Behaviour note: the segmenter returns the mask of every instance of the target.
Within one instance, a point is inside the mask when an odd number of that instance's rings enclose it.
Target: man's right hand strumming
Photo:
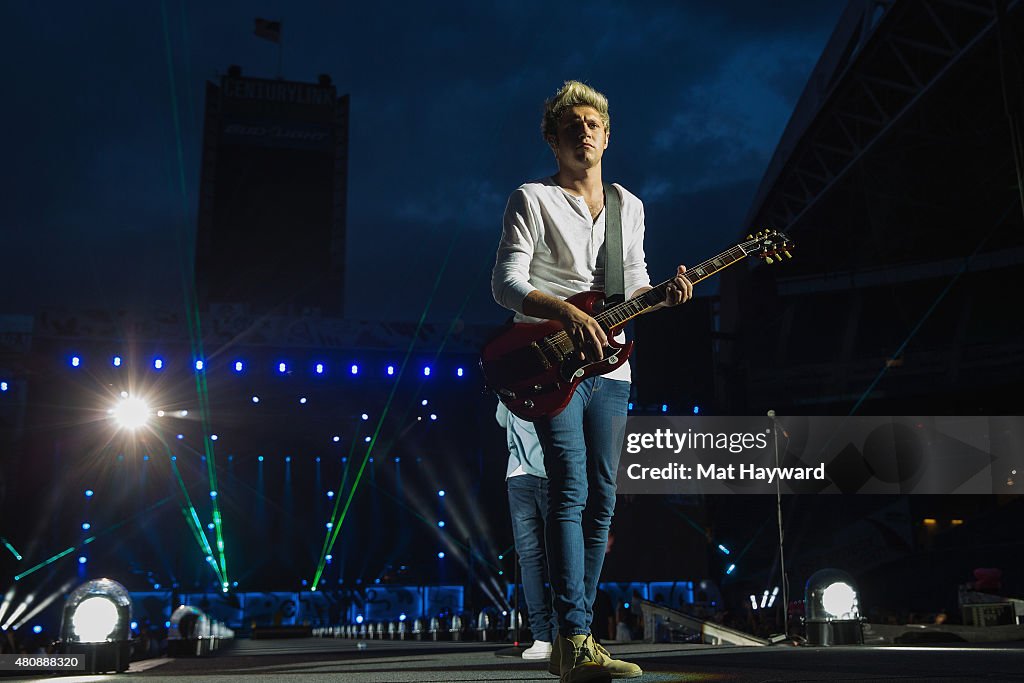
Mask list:
[[[608,343],[607,335],[599,323],[591,316],[572,304],[552,296],[543,293],[536,289],[527,295],[523,302],[523,313],[533,317],[561,321],[581,360],[600,361],[604,358],[603,349]]]

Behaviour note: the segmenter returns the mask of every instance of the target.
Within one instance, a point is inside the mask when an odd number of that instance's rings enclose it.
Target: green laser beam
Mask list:
[[[11,553],[15,557],[17,561],[21,561],[23,558],[22,556],[5,537],[0,537],[0,541]]]
[[[371,440],[357,472],[340,516],[337,520],[332,516],[332,526],[326,534],[330,539],[321,555],[312,583],[312,589],[316,589],[326,565],[326,555],[331,553],[335,542],[344,522],[370,456],[379,436],[385,420],[398,389],[419,335],[440,285],[442,276],[446,269],[454,249],[457,235],[453,238],[413,334],[383,410],[378,420]]]

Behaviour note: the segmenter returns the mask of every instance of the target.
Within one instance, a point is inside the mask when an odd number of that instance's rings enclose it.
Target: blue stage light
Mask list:
[[[73,356],[71,360],[71,365],[74,367],[79,367],[81,363],[81,358],[77,356]]]
[[[204,361],[202,360],[196,360],[195,363],[195,369],[198,371],[202,371],[204,367]]]
[[[668,408],[667,404],[663,404],[661,408],[661,412],[667,412]]]
[[[291,461],[291,456],[286,456],[285,458],[285,462],[288,463],[292,462]]]
[[[214,522],[213,524],[212,522],[207,525],[208,530],[213,530],[215,527]]]
[[[260,398],[258,396],[254,395],[251,399],[254,404],[256,404],[260,402]]]
[[[159,590],[161,588],[161,584],[159,583],[154,583],[154,588],[155,590]]]
[[[395,457],[394,460],[395,463],[400,463],[400,457]]]
[[[364,620],[364,616],[360,614],[361,615],[357,615],[355,620],[357,624],[362,624]]]
[[[364,421],[366,421],[369,419],[369,415],[365,413],[362,413],[361,415],[361,419]]]
[[[331,554],[329,554],[325,556],[325,560],[330,563],[333,559],[333,555]]]
[[[177,459],[177,457],[172,455],[171,458],[172,461],[176,461]]]
[[[235,372],[239,373],[243,372],[244,368],[244,363],[241,361],[236,361],[234,364],[234,368]]]
[[[130,629],[134,631],[138,630],[138,622],[133,620],[130,624]]]
[[[425,376],[430,376],[431,372],[431,367],[429,366],[425,366],[423,370],[424,377]]]
[[[401,613],[399,616],[399,621],[402,622],[406,621],[407,620],[407,616],[405,613]]]
[[[628,610],[630,608],[630,604],[629,602],[625,602],[623,606],[624,606],[624,608]]]
[[[700,412],[700,407],[696,405],[693,408],[693,413],[694,415],[698,415]]]
[[[33,633],[38,634],[39,634],[43,631],[42,626],[37,624],[38,625],[34,625],[32,629]]]
[[[464,375],[464,371],[462,367],[458,367],[456,373],[458,377],[463,377]]]
[[[333,528],[333,524],[330,522],[329,522],[325,525],[328,530],[329,530]]]
[[[282,362],[280,362],[278,366],[278,369],[279,373],[283,373],[287,372],[287,367],[286,363]]]
[[[214,498],[216,498],[218,494],[217,491],[210,491],[210,495],[211,499]]]
[[[334,437],[333,435],[332,441],[337,443],[338,442],[340,441],[340,436],[336,435]]]
[[[4,381],[0,381],[0,392],[7,392],[9,388],[8,383],[9,382]]]
[[[122,362],[122,360],[120,356],[114,356],[112,362],[115,367],[120,367]]]
[[[87,558],[84,556],[80,556],[78,559],[79,564],[86,564],[87,562]]]
[[[322,462],[321,461],[321,459],[319,456],[315,458],[315,462],[318,463]]]
[[[629,411],[634,409],[634,405],[633,402],[629,402],[627,407]]]
[[[148,461],[150,459],[148,454],[143,456],[143,461]]]
[[[81,525],[82,530],[88,530],[91,528],[91,524],[88,522],[83,522]]]
[[[160,358],[156,358],[153,363],[154,369],[159,370],[163,369],[164,365],[164,361]]]
[[[179,433],[179,434],[175,435],[178,440],[182,440],[184,439],[184,435]]]
[[[436,414],[432,414],[431,413],[430,418],[432,421],[436,421],[438,418]]]
[[[84,495],[87,497],[91,497],[94,495],[94,491],[92,489],[89,489],[85,490]]]
[[[364,442],[368,443],[371,441],[371,437],[370,436],[366,436],[364,440]]]
[[[315,372],[318,374],[323,374],[324,372],[324,365],[321,363],[317,363],[315,367]]]
[[[220,437],[216,434],[212,434],[210,437],[212,441],[217,441],[219,438]]]
[[[498,573],[499,576],[503,576],[503,570],[499,570]]]
[[[438,521],[437,526],[440,528],[444,528],[446,524],[443,520],[439,520],[441,521]]]
[[[736,564],[730,564],[726,571],[726,574],[730,574],[731,575],[736,568]]]
[[[375,584],[379,584],[381,583],[381,579],[380,578],[376,578],[374,582]]]
[[[498,560],[501,561],[503,560],[503,555],[498,555]]]
[[[723,554],[728,555],[730,554],[730,550],[722,544],[718,544],[718,548]]]
[[[263,462],[264,460],[264,456],[261,455],[257,457],[259,462]]]
[[[327,492],[327,497],[332,498],[333,498],[335,494],[333,490],[331,490]]]
[[[358,365],[354,364],[350,366],[350,373],[353,375],[357,375],[359,371],[359,369]]]
[[[171,623],[168,619],[166,622],[165,620],[165,628],[169,629],[171,625]]]
[[[446,495],[444,490],[443,489],[438,491],[438,495],[439,497],[443,497]]]
[[[233,581],[232,584],[233,587],[237,587],[238,586],[238,582],[237,581]]]
[[[387,368],[387,375],[391,376],[395,374],[395,369],[393,365],[388,365]]]
[[[445,554],[442,550],[442,552],[438,552],[437,555],[438,559],[443,559],[445,558]]]
[[[428,401],[427,399],[423,399],[421,402],[422,407],[423,406],[427,406],[428,405]]]

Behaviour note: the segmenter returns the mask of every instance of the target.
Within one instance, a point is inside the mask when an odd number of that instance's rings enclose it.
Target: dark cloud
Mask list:
[[[0,212],[0,249],[8,262],[0,272],[0,307],[11,312],[58,304],[107,307],[144,303],[173,308],[181,300],[179,282],[193,245],[204,87],[233,63],[250,75],[273,76],[277,73],[278,47],[251,36],[254,15],[284,19],[284,76],[301,81],[329,73],[341,92],[351,93],[348,309],[355,316],[416,318],[424,300],[396,295],[393,306],[367,306],[366,287],[386,287],[385,272],[411,273],[431,284],[450,245],[460,266],[449,271],[433,310],[446,316],[464,305],[464,289],[481,288],[466,306],[469,319],[500,318],[476,266],[492,259],[506,196],[520,182],[552,172],[552,160],[539,135],[540,104],[567,78],[581,78],[606,91],[612,103],[613,131],[605,174],[635,190],[648,205],[649,241],[659,252],[699,261],[731,240],[799,94],[843,7],[835,3],[600,2],[587,4],[463,2],[389,5],[311,2],[219,3],[168,0],[158,3],[111,2],[100,4],[8,5],[8,36],[0,50],[8,69],[9,102],[0,115],[7,138],[4,200]]]

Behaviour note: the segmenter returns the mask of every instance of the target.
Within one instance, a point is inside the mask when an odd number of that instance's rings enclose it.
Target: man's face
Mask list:
[[[584,170],[598,165],[608,144],[609,134],[598,111],[591,106],[577,106],[565,110],[560,117],[557,128],[557,135],[548,141],[552,146],[560,168]]]

